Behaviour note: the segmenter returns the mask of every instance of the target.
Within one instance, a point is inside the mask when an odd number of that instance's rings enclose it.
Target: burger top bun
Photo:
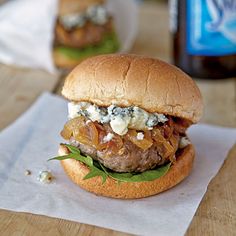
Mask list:
[[[104,0],[60,0],[59,3],[59,7],[58,12],[59,10],[59,15],[61,16],[69,14],[84,12],[89,6],[95,5],[99,5],[104,3]]]
[[[174,66],[160,60],[137,55],[113,54],[108,55],[102,55],[90,58],[79,64],[69,75],[66,79],[62,92],[63,96],[72,101],[88,101],[96,104],[100,106],[107,106],[114,104],[121,106],[129,106],[134,105],[142,108],[149,112],[157,112],[186,119],[196,123],[201,117],[203,110],[203,104],[200,92],[194,81],[186,74]]]

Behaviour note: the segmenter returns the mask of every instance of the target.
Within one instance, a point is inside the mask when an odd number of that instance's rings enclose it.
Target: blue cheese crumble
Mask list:
[[[40,182],[49,184],[47,183],[51,183],[51,182],[53,178],[53,174],[52,176],[51,172],[47,171],[41,171],[39,172],[38,181]]]
[[[59,20],[60,20],[60,22],[65,28],[69,30],[75,27],[83,27],[85,25],[86,21],[86,16],[83,14],[71,14],[69,15],[61,16]]]
[[[190,140],[185,136],[183,137],[181,137],[179,141],[179,148],[182,149],[189,145],[190,144],[191,144]]]
[[[124,108],[113,105],[109,106],[108,108],[100,107],[94,104],[87,102],[82,102],[78,103],[70,102],[68,105],[68,118],[71,119],[75,118],[79,116],[83,116],[94,122],[96,121],[103,124],[109,123],[111,127],[114,132],[120,135],[124,135],[128,132],[128,128],[139,130],[143,130],[147,129],[150,130],[159,123],[164,123],[169,120],[165,115],[156,113],[149,113],[142,109],[136,106],[132,106]]]
[[[77,27],[82,27],[87,23],[85,22],[90,21],[98,25],[103,25],[108,22],[109,16],[109,15],[106,9],[106,8],[101,5],[92,5],[94,6],[90,6],[85,12],[79,13],[76,14],[76,13],[64,15],[59,18],[60,23],[67,29],[70,30]]]
[[[103,143],[107,143],[107,142],[111,141],[114,136],[114,134],[110,133],[108,133],[103,139]]]
[[[137,140],[143,140],[144,138],[144,134],[142,132],[138,132],[137,134],[137,138],[136,136]]]

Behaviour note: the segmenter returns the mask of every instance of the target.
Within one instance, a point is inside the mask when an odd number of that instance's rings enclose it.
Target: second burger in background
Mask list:
[[[119,44],[116,33],[114,29],[112,16],[107,11],[104,5],[104,0],[61,0],[59,4],[59,10],[58,19],[55,27],[54,54],[54,62],[57,67],[70,69],[77,65],[82,60],[90,56],[95,55],[109,53],[118,51],[119,47]]]

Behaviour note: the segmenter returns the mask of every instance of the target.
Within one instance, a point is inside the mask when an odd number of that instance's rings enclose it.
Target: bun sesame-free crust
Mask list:
[[[170,115],[186,119],[196,123],[202,115],[203,109],[202,97],[198,88],[194,81],[186,74],[176,67],[160,60],[142,56],[123,54],[109,54],[89,58],[81,63],[70,73],[65,82],[62,93],[67,99],[74,101],[88,101],[96,104],[100,106],[108,106],[112,104],[116,104],[120,106],[138,106],[150,112],[156,112]]]
[[[108,197],[126,199],[131,199],[142,198],[154,195],[164,191],[171,188],[176,185],[189,175],[191,171],[195,154],[194,149],[192,145],[189,145],[183,149],[178,157],[176,162],[172,165],[167,173],[163,176],[157,179],[152,181],[136,182],[122,182],[118,185],[117,181],[109,177],[107,179],[105,183],[102,183],[102,178],[99,176],[85,180],[82,179],[89,173],[89,168],[81,162],[71,159],[62,160],[61,163],[66,173],[71,180],[82,188],[97,195],[100,195]],[[60,145],[59,150],[59,156],[65,155],[69,153],[68,149],[64,145]]]

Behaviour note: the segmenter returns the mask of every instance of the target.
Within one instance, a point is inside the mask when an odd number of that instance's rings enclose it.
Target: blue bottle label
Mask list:
[[[236,52],[236,0],[187,0],[187,30],[186,34],[187,38],[187,49],[188,53],[193,55],[212,56],[217,56],[235,54]]]

